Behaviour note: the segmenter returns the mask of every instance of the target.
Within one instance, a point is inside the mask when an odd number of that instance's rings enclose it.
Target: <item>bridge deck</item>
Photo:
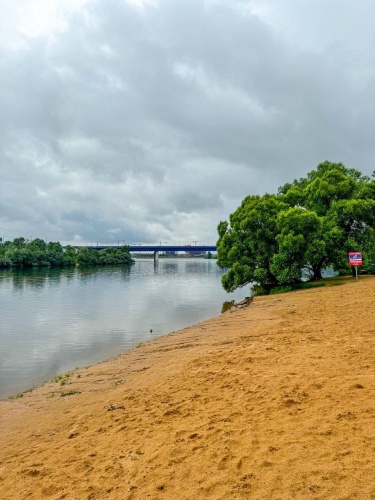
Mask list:
[[[216,252],[216,245],[183,245],[185,246],[177,245],[129,245],[130,252],[160,252],[158,251],[167,252],[205,252],[212,251]],[[110,248],[118,248],[122,246],[114,245],[100,245],[96,246],[88,246],[87,248],[99,250]]]

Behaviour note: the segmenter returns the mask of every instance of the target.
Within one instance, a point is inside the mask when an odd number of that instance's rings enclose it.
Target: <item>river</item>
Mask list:
[[[248,286],[229,295],[222,289],[221,282],[222,270],[217,266],[216,261],[195,258],[177,259],[167,258],[155,263],[150,259],[138,259],[131,268],[122,267],[74,268],[58,269],[0,270],[0,399],[19,393],[77,367],[87,366],[124,352],[140,343],[220,314],[223,301],[240,300],[250,293]]]

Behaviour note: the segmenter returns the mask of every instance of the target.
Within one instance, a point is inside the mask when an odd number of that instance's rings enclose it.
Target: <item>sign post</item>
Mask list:
[[[362,253],[360,252],[349,252],[349,265],[351,266],[355,266],[356,281],[357,279],[358,281],[358,274],[357,267],[358,265],[362,266]]]

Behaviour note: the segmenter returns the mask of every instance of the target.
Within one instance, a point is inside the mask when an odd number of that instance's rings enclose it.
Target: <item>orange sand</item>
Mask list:
[[[0,401],[0,499],[238,499],[375,499],[375,379],[375,277],[365,277],[342,285],[257,298],[246,308],[233,310],[213,319],[143,345],[126,354],[89,368],[75,371],[64,386],[52,381],[19,399]]]

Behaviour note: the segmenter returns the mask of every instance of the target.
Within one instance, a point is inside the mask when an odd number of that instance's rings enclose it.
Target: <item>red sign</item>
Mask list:
[[[349,265],[352,266],[362,266],[362,253],[360,252],[349,252]]]

